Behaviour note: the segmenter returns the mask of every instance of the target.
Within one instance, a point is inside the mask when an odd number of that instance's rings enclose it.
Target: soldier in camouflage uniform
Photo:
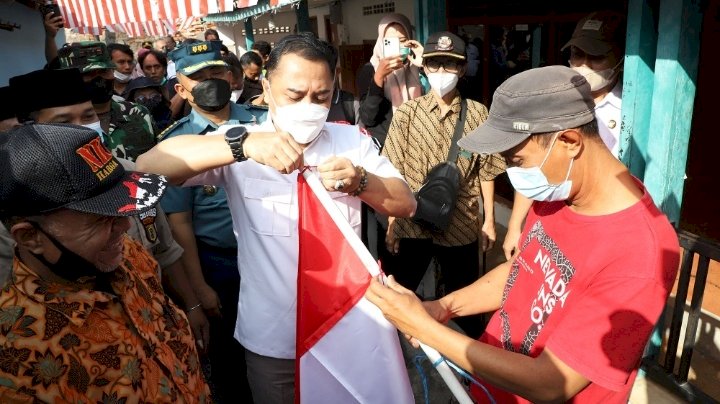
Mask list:
[[[112,61],[106,46],[103,42],[86,41],[69,44],[58,50],[58,60],[61,68],[78,68],[82,74],[86,87],[90,94],[93,106],[100,120],[102,130],[106,135],[103,140],[116,157],[134,161],[141,154],[153,147],[156,143],[152,118],[149,112],[144,106],[126,101],[117,101],[112,99],[114,84],[114,76],[113,72],[116,66]]]

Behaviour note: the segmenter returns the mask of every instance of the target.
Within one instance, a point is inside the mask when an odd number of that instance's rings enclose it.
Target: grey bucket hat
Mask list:
[[[581,126],[593,120],[595,104],[591,94],[589,85],[584,77],[568,67],[558,65],[531,69],[514,75],[501,84],[494,93],[488,119],[481,125],[458,142],[462,148],[480,154],[488,154],[501,152],[513,148],[535,133],[547,133]]]

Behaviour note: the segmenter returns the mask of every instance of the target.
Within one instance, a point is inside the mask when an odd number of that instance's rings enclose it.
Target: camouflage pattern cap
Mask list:
[[[61,69],[73,68],[77,68],[83,73],[99,69],[115,69],[116,65],[112,61],[105,43],[97,41],[84,41],[67,44],[58,50],[58,60]]]

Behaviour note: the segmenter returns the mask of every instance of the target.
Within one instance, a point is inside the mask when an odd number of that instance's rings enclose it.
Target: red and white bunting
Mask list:
[[[244,8],[251,7],[257,5],[258,1],[259,0],[235,0],[235,4],[237,8]]]
[[[145,32],[147,36],[162,36],[167,35],[167,30],[163,22],[159,20],[153,21],[147,21],[142,23]]]
[[[77,28],[79,32],[101,31],[101,27],[117,24],[140,23],[148,32],[163,32],[156,35],[164,35],[168,33],[168,29],[163,21],[174,21],[180,18],[186,19],[203,17],[209,14],[224,12],[233,10],[233,0],[75,0],[57,0],[65,20],[66,28]]]
[[[191,16],[190,17],[184,18],[179,18],[176,20],[177,28],[178,31],[183,31],[189,29],[194,21],[195,21],[195,17]]]

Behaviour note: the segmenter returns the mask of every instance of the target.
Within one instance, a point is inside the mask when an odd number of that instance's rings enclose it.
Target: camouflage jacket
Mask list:
[[[152,121],[152,117],[149,112],[144,106],[126,101],[116,101],[112,100],[111,106],[108,135],[105,140],[108,147],[117,158],[124,158],[131,161],[135,161],[137,157],[150,149],[156,144]]]

